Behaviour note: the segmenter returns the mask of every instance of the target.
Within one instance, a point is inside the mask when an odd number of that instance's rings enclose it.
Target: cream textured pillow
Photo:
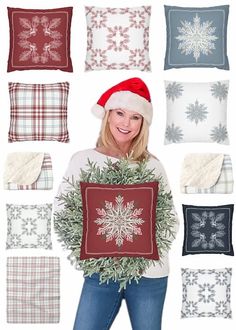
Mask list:
[[[94,70],[123,69],[136,69],[144,71],[150,71],[149,48],[149,24],[151,12],[151,7],[147,6],[126,8],[103,8],[86,6],[85,8],[87,23],[87,51],[85,71]]]
[[[166,98],[167,106],[167,116],[165,136],[165,144],[173,143],[192,142],[216,142],[222,144],[229,144],[227,128],[227,101],[229,82],[227,81],[222,81],[198,83],[169,81],[165,81]]]

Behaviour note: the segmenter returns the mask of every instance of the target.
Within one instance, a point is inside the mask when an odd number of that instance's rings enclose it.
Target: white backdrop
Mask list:
[[[180,228],[177,238],[172,247],[170,259],[171,269],[167,294],[163,316],[163,330],[188,329],[195,330],[200,328],[204,330],[211,328],[215,330],[227,329],[232,330],[236,328],[236,284],[235,257],[220,255],[199,255],[182,257],[183,225],[181,203],[200,205],[217,205],[235,202],[235,194],[227,195],[180,195],[179,184],[180,169],[184,155],[189,152],[217,152],[230,153],[236,174],[236,141],[234,97],[236,89],[236,55],[235,42],[236,20],[236,3],[232,0],[225,1],[219,0],[200,0],[196,1],[182,0],[133,0],[127,1],[117,0],[0,0],[0,43],[1,47],[0,60],[0,145],[1,149],[0,170],[0,176],[2,177],[5,159],[8,152],[19,151],[37,151],[50,152],[52,157],[54,174],[54,191],[15,191],[4,191],[1,184],[0,210],[1,214],[0,247],[0,330],[28,330],[54,330],[72,330],[75,315],[83,281],[82,273],[74,269],[67,259],[68,251],[64,251],[53,233],[53,250],[49,251],[28,249],[24,250],[5,250],[6,234],[6,220],[5,203],[37,203],[52,202],[71,155],[78,150],[94,147],[100,127],[100,121],[92,116],[90,109],[104,91],[108,88],[122,80],[136,76],[141,77],[146,82],[150,89],[154,111],[153,123],[151,127],[149,149],[161,160],[165,167],[168,175],[180,221]],[[102,71],[84,72],[84,64],[86,49],[86,24],[84,10],[85,5],[120,7],[146,5],[152,5],[151,27],[150,34],[150,53],[152,72],[126,71]],[[163,70],[166,39],[165,29],[164,4],[184,6],[211,6],[225,4],[230,4],[230,9],[228,31],[228,51],[230,66],[230,71],[214,69],[195,69]],[[59,71],[23,71],[6,73],[9,43],[7,6],[13,7],[43,9],[70,6],[74,7],[71,36],[71,54],[74,70],[73,74]],[[230,79],[230,87],[228,103],[228,126],[230,145],[226,146],[214,144],[181,144],[164,146],[165,114],[165,98],[164,79],[182,81],[210,81]],[[13,256],[33,256],[46,255],[59,256],[61,261],[61,320],[59,324],[17,325],[6,323],[6,257]],[[8,144],[7,135],[9,123],[9,104],[8,81],[31,83],[50,83],[66,81],[70,81],[70,88],[68,114],[68,123],[71,142],[67,144],[56,142],[24,142]],[[181,280],[180,267],[205,268],[233,267],[232,296],[232,306],[233,320],[215,319],[180,319],[181,301]],[[120,311],[113,325],[111,330],[132,329],[124,301]],[[233,241],[236,249],[236,226],[233,226]]]

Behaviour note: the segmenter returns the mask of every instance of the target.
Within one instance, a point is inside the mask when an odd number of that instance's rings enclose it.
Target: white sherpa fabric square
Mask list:
[[[169,81],[165,81],[166,100],[167,108],[167,115],[165,137],[165,144],[189,142],[214,142],[222,144],[229,144],[229,141],[227,129],[227,100],[229,84],[229,81],[221,81],[197,83]]]
[[[85,71],[96,70],[123,69],[135,69],[143,71],[150,71],[149,46],[149,26],[151,11],[151,7],[149,6],[134,7],[128,8],[106,8],[86,6],[85,10],[87,22],[87,51]]]

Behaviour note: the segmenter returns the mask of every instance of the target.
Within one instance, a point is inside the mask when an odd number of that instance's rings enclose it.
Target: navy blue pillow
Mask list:
[[[233,203],[228,205],[216,206],[203,206],[183,205],[184,225],[184,238],[182,255],[195,254],[218,254],[220,253],[233,256],[234,254],[232,243],[232,222],[234,207]]]
[[[164,69],[191,67],[215,67],[221,69],[229,70],[229,66],[227,54],[227,25],[229,9],[229,5],[222,5],[224,6],[206,7],[199,8],[187,7],[165,6],[166,25],[167,33],[167,43]]]

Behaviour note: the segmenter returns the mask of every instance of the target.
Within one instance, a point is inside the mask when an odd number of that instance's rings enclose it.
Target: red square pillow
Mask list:
[[[43,10],[12,8],[8,7],[8,11],[10,35],[10,46],[8,64],[8,71],[38,69],[58,69],[65,71],[72,72],[73,70],[70,55],[70,32],[72,13],[73,7],[68,7],[64,8]]]
[[[80,182],[83,206],[83,232],[80,259],[107,257],[143,257],[155,260],[159,259],[156,241],[156,209],[158,189],[158,182],[153,182],[138,184],[117,185],[109,184],[101,184]]]

